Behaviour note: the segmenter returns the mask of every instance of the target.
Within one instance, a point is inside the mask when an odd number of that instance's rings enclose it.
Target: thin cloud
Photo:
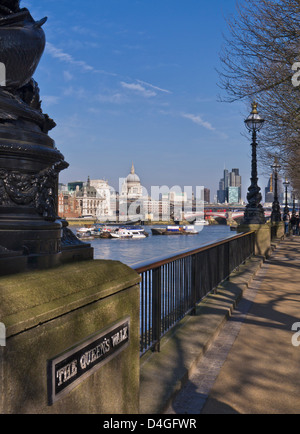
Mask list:
[[[71,55],[65,52],[61,49],[56,47],[52,44],[48,42],[47,41],[46,48],[46,52],[52,56],[52,57],[60,60],[61,61],[72,65],[81,67],[83,70],[88,71],[94,71],[95,69],[91,66],[86,63],[87,62],[75,60]]]
[[[199,115],[190,114],[186,113],[183,113],[182,116],[183,117],[190,120],[198,125],[199,125],[211,131],[215,131],[215,128],[208,122],[203,120],[201,116]]]
[[[126,99],[125,95],[115,92],[117,93],[109,94],[100,94],[96,96],[97,101],[105,103],[117,104],[121,104],[125,102],[126,100]]]
[[[121,78],[120,74],[110,72],[103,70],[99,70],[85,62],[81,60],[76,60],[73,56],[66,52],[62,49],[55,46],[52,43],[48,42],[46,44],[46,52],[54,58],[69,65],[76,66],[80,68],[85,72],[99,73]],[[122,87],[129,90],[134,91],[146,98],[149,98],[157,96],[157,92],[161,92],[171,94],[170,91],[140,80],[136,80],[136,83],[129,83],[122,81],[121,83]],[[73,77],[69,71],[64,71],[64,77],[66,81],[71,81]],[[118,94],[117,100],[119,96]]]
[[[152,88],[161,92],[168,93],[168,94],[172,94],[172,92],[168,90],[155,86],[149,83],[145,82],[141,80],[137,80],[137,82],[148,87]]]
[[[44,95],[42,101],[43,104],[47,106],[50,106],[58,104],[60,101],[60,97],[51,95]]]
[[[66,82],[72,81],[74,77],[73,76],[69,71],[64,71],[63,73],[65,81],[68,81]]]
[[[141,84],[131,83],[127,83],[122,81],[121,84],[122,87],[129,90],[136,92],[144,97],[148,98],[156,96],[157,94],[156,92],[149,90],[148,90],[143,86]]]
[[[117,76],[117,74],[105,71],[106,70],[99,70],[88,64],[85,61],[79,60],[74,59],[73,56],[68,53],[65,52],[61,49],[56,47],[52,44],[49,42],[47,42],[46,47],[46,52],[54,58],[59,60],[70,65],[76,66],[82,69],[83,71],[88,72],[92,72],[110,75],[113,76]]]

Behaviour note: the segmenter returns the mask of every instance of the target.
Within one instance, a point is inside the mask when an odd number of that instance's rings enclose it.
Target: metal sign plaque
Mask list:
[[[102,366],[128,347],[130,334],[130,318],[127,318],[106,330],[95,334],[86,340],[53,359],[49,360],[47,366],[48,388],[48,403],[51,405],[63,397],[89,376],[93,374]]]

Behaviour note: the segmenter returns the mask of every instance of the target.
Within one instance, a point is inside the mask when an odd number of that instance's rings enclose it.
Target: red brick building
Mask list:
[[[82,198],[78,198],[75,196],[61,192],[58,197],[58,213],[61,218],[77,218],[82,216]]]

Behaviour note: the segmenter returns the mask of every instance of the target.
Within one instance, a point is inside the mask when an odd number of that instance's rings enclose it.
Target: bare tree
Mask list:
[[[267,121],[260,135],[260,160],[269,168],[273,161],[275,154],[278,155],[286,173],[290,177],[294,187],[300,190],[299,180],[300,170],[300,91],[293,66],[296,62],[300,62],[300,0],[243,0],[237,5],[237,15],[228,19],[228,35],[225,39],[225,45],[221,55],[223,69],[219,71],[221,82],[221,87],[226,93],[224,101],[233,102],[239,100],[245,100],[248,105],[256,99],[260,106],[260,111]]]

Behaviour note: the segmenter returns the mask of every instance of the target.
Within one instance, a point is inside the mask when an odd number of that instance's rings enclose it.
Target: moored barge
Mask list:
[[[152,234],[153,235],[197,235],[199,232],[195,230],[194,226],[169,226],[165,228],[151,228]]]

